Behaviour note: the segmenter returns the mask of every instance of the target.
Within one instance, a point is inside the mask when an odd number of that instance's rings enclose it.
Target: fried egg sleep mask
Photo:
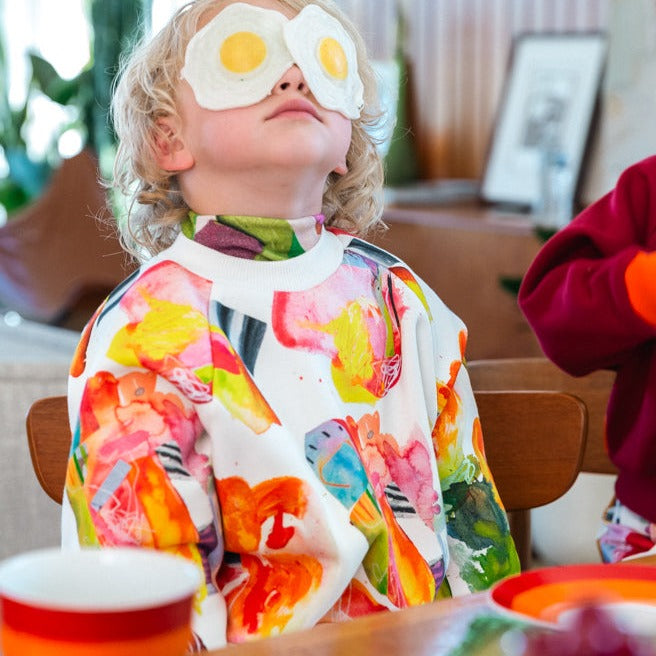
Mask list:
[[[316,5],[308,5],[291,20],[279,12],[242,3],[236,3],[228,6],[193,36],[188,45],[181,76],[188,81],[199,105],[209,110],[220,110],[247,106],[257,103],[271,93],[274,85],[293,64],[298,65],[309,88],[320,105],[326,109],[337,111],[352,120],[359,117],[363,103],[363,86],[357,70],[357,56],[353,42],[339,21]]]

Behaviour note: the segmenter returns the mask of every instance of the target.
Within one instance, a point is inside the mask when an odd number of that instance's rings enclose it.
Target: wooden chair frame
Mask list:
[[[42,488],[50,498],[60,504],[62,503],[67,464],[72,439],[69,424],[66,396],[56,396],[39,399],[32,404],[28,412],[26,420],[26,427],[29,449],[34,472]]]
[[[618,470],[609,458],[606,448],[605,432],[606,410],[615,376],[612,371],[597,371],[581,377],[575,377],[566,373],[545,357],[517,357],[474,360],[468,362],[467,367],[473,388],[478,392],[486,390],[556,390],[574,394],[584,402],[588,413],[588,424],[586,436],[586,445],[580,470],[587,473],[614,475]],[[526,564],[530,561],[530,540],[531,528],[529,511],[509,513],[521,557]]]
[[[548,359],[537,357],[522,357],[518,358],[485,359],[469,361],[467,367],[474,391],[505,390],[552,390],[566,392],[577,396],[585,403],[588,415],[588,431],[586,437],[586,446],[581,471],[590,473],[617,474],[617,469],[608,456],[605,444],[605,424],[606,410],[615,375],[610,371],[599,371],[580,377],[571,376],[560,369]]]

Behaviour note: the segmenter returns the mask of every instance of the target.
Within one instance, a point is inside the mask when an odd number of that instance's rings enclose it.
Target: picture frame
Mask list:
[[[500,110],[492,134],[480,192],[483,202],[516,207],[525,210],[536,210],[540,205],[542,194],[541,179],[545,148],[559,148],[559,156],[567,163],[574,190],[578,187],[596,113],[608,50],[608,36],[603,32],[573,32],[569,33],[522,33],[514,39]]]

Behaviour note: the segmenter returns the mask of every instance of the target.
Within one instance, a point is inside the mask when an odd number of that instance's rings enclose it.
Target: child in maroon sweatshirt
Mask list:
[[[607,447],[611,459],[619,469],[614,498],[605,513],[605,527],[598,544],[604,561],[611,562],[651,549],[656,544],[656,157],[650,157],[630,167],[621,175],[615,188],[583,212],[547,242],[527,272],[519,294],[519,304],[536,334],[546,355],[571,375],[584,375],[596,369],[610,369],[617,373],[607,411],[606,424]]]

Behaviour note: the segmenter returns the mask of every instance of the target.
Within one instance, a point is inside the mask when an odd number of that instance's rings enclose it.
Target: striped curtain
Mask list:
[[[487,147],[501,95],[513,37],[521,32],[578,31],[605,29],[608,24],[611,0],[397,0],[407,22],[404,47],[411,67],[413,125],[423,177],[481,177]],[[365,37],[372,57],[387,57],[394,49],[396,29],[395,23],[396,0],[338,0],[338,4],[352,17]]]

